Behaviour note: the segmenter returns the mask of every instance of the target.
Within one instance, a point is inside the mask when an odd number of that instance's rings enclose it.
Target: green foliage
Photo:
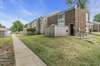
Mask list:
[[[27,35],[31,35],[35,34],[36,30],[35,28],[28,28],[27,31]]]
[[[0,22],[0,27],[5,28],[5,26],[3,26]]]
[[[96,14],[94,18],[94,21],[100,22],[100,13],[98,14]]]
[[[86,7],[88,0],[66,0],[66,3],[70,5],[71,7],[75,7],[76,5],[81,8],[83,9],[86,8]]]
[[[23,30],[23,24],[18,20],[14,22],[13,23],[13,24],[10,29],[12,32],[19,32]]]
[[[1,47],[6,44],[11,45],[12,45],[12,39],[10,35],[9,37],[1,38],[0,39],[0,47]]]
[[[1,23],[0,26],[1,27],[2,27]]]
[[[37,31],[33,28],[28,28],[27,31],[33,31],[31,32]]]

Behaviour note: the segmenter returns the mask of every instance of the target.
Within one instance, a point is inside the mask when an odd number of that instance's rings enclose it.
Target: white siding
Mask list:
[[[65,36],[69,35],[69,31],[68,27],[64,26],[55,26],[55,36]]]
[[[47,28],[46,35],[49,36],[65,36],[69,35],[69,28],[67,26],[63,26],[51,25],[51,26]]]

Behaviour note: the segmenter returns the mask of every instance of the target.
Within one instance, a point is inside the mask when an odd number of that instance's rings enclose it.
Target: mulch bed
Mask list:
[[[0,66],[15,66],[15,64],[14,53],[13,46],[12,45],[4,44],[0,49]]]

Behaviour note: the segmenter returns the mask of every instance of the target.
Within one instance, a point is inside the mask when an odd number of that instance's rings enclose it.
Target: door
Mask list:
[[[70,35],[74,36],[75,35],[74,32],[74,24],[70,24]]]

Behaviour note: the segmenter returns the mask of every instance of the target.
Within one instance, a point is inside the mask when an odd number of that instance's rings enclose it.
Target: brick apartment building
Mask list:
[[[67,11],[59,12],[49,16],[47,16],[47,24],[48,28],[47,26],[48,30],[47,33],[48,31],[47,35],[50,34],[48,35],[60,36],[73,35],[77,35],[77,36],[81,34],[85,34],[86,32],[87,23],[86,25],[87,21],[88,23],[88,15],[86,11],[82,9],[78,8],[74,8],[76,9],[72,9]]]
[[[88,18],[88,13],[86,12],[87,11],[79,8],[73,8],[75,9],[71,9],[66,11],[58,12],[51,14],[47,16],[38,18],[37,21],[33,22],[34,25],[35,23],[38,32],[39,32],[45,35],[50,36],[65,36],[69,35],[78,36],[82,34],[83,35],[87,32],[88,28],[87,26]]]

